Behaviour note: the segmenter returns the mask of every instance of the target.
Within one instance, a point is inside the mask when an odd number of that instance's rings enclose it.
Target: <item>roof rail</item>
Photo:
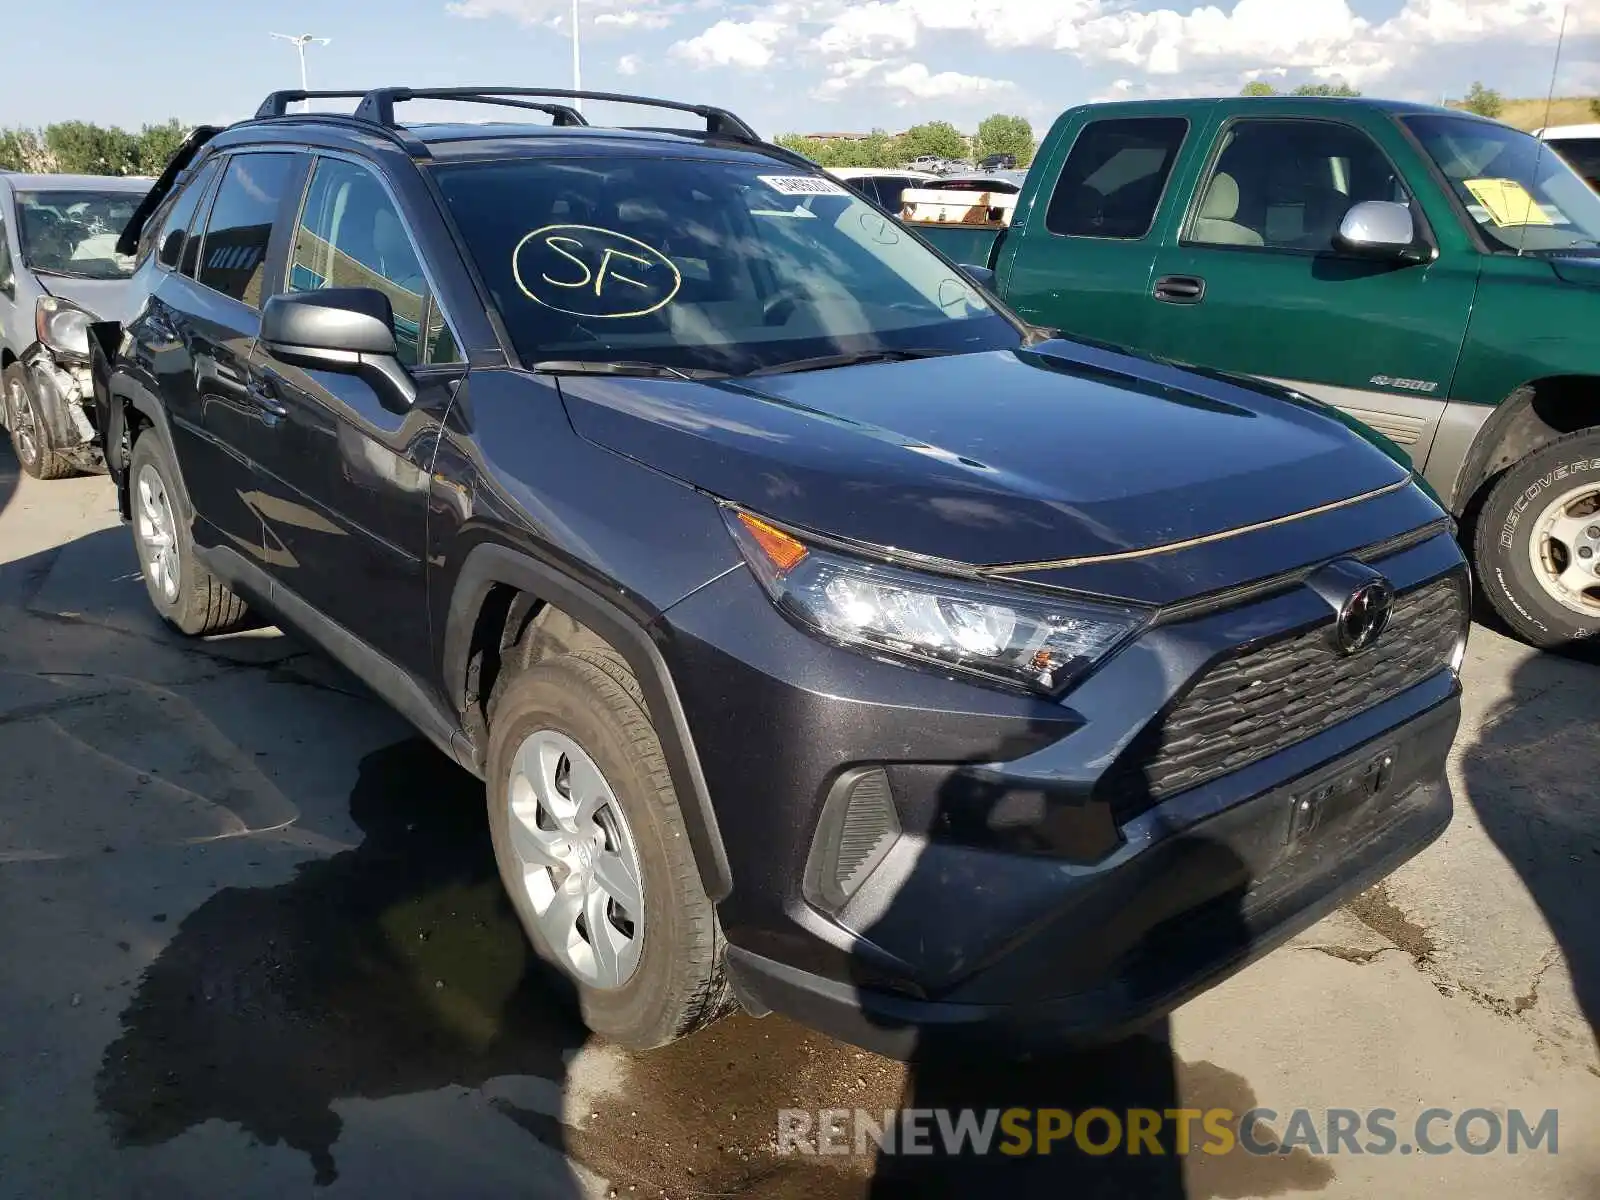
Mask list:
[[[367,95],[367,91],[329,91],[281,90],[270,93],[258,108],[255,114],[255,119],[288,116],[288,107],[291,103],[313,99],[361,99]]]
[[[359,118],[387,128],[395,128],[394,103],[418,99],[457,100],[466,102],[540,108],[555,115],[557,124],[588,124],[576,110],[563,105],[539,106],[508,99],[512,97],[534,97],[624,103],[691,113],[706,120],[706,134],[742,141],[761,142],[759,135],[739,117],[725,109],[632,95],[559,89],[542,89],[515,87],[461,87],[422,89],[396,87],[375,89],[365,94],[355,114]],[[274,93],[300,97],[305,93]],[[342,93],[324,93],[328,95],[346,95]]]

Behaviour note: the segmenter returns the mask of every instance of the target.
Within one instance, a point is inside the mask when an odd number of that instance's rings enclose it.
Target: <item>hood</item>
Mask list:
[[[772,518],[818,532],[975,565],[1013,564],[1116,554],[1215,534],[1325,506],[1406,480],[1409,472],[1314,401],[1246,386],[1100,347],[1058,340],[1034,348],[708,383],[593,377],[560,379],[572,423],[581,436]]]
[[[70,301],[89,312],[98,320],[126,322],[133,314],[131,310],[134,294],[131,279],[102,280],[98,279],[83,279],[36,272],[34,276],[42,288],[50,294]]]

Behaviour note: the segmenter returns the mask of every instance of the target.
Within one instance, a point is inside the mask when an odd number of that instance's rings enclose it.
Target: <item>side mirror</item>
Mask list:
[[[994,270],[988,267],[968,264],[961,264],[960,269],[969,279],[986,289],[991,291],[995,288],[996,278]]]
[[[1417,246],[1415,224],[1409,205],[1385,201],[1365,201],[1352,206],[1342,220],[1335,241],[1339,250],[1364,257],[1415,262],[1424,258]]]
[[[407,410],[416,400],[416,386],[409,373],[398,360],[390,301],[384,293],[371,288],[331,288],[308,292],[284,294],[269,298],[263,312],[260,339],[267,352],[282,361],[305,368],[354,374],[365,378],[390,406]]]

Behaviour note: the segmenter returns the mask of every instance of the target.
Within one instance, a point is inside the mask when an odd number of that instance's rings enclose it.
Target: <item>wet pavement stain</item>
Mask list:
[[[338,1177],[333,1148],[342,1130],[333,1102],[346,1097],[382,1098],[518,1074],[563,1080],[563,1053],[583,1043],[584,1033],[550,975],[538,965],[501,890],[490,847],[481,785],[424,742],[414,740],[377,752],[363,760],[350,811],[367,836],[359,847],[300,867],[294,879],[276,888],[222,890],[184,919],[167,948],[147,970],[122,1018],[123,1033],[106,1051],[97,1081],[97,1101],[120,1145],[159,1145],[212,1118],[236,1124],[263,1143],[288,1145],[308,1155],[320,1185]]]
[[[779,1156],[774,1145],[779,1110],[946,1108],[1166,1109],[1255,1106],[1254,1094],[1244,1079],[1209,1064],[1177,1061],[1161,1026],[1150,1035],[1087,1053],[898,1063],[837,1043],[780,1018],[736,1017],[663,1050],[636,1056],[586,1037],[564,988],[536,961],[501,889],[487,833],[481,785],[419,740],[365,758],[350,808],[366,836],[360,847],[300,866],[293,880],[273,888],[222,890],[185,918],[140,982],[97,1077],[97,1101],[122,1146],[160,1145],[213,1118],[234,1124],[262,1143],[286,1145],[306,1155],[321,1186],[338,1179],[339,1100],[384,1098],[535,1076],[559,1102],[530,1109],[500,1087],[489,1088],[491,1111],[615,1185],[619,1196],[739,1196],[778,1200],[973,1196],[1177,1197],[1200,1200],[1318,1189],[1333,1179],[1331,1167],[1300,1150],[1270,1157],[1179,1155],[1169,1142],[1165,1156],[1087,1155],[1069,1146],[1048,1157]]]

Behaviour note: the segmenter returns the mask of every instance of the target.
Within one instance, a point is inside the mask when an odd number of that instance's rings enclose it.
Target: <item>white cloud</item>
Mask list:
[[[701,66],[732,66],[753,69],[767,66],[774,59],[774,49],[786,32],[786,26],[776,21],[756,20],[744,22],[721,20],[698,36],[673,45],[671,53]]]
[[[632,76],[637,74],[641,65],[641,59],[639,55],[633,54],[624,55],[617,61],[616,68],[619,74],[626,76]]]
[[[570,26],[571,0],[452,0],[444,6],[450,15],[472,19],[507,18],[524,25],[563,28]],[[580,10],[580,20],[587,18],[596,28],[659,29],[668,26],[688,5],[681,0],[583,0]]]
[[[1001,80],[951,71],[932,73],[925,64],[913,62],[883,73],[882,82],[888,89],[903,93],[906,98],[918,100],[964,98],[1010,89],[1013,85]]]

